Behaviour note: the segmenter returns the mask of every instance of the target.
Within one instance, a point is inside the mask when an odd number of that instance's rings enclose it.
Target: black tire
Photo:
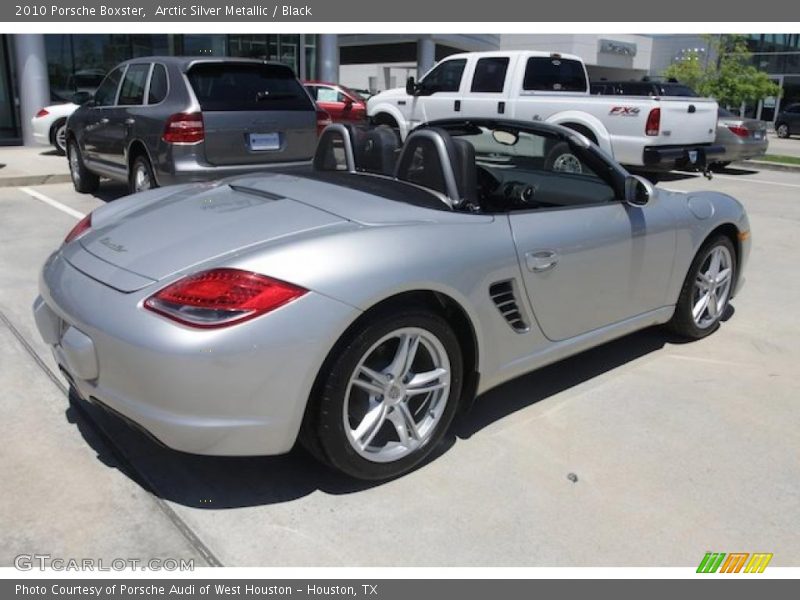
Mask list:
[[[731,163],[731,161],[725,161],[724,162],[720,162],[712,163],[709,167],[714,171],[718,171],[726,169]]]
[[[583,166],[578,156],[574,154],[568,143],[564,142],[558,142],[547,153],[544,163],[544,170],[551,171],[579,173],[583,172]]]
[[[92,193],[96,192],[99,186],[100,180],[99,176],[93,173],[87,169],[83,161],[79,146],[74,138],[68,140],[67,145],[67,153],[71,177],[73,184],[75,190],[80,193]]]
[[[133,161],[129,175],[128,180],[129,193],[135,193],[159,187],[155,179],[152,167],[149,160],[146,155],[140,154]],[[148,183],[146,186],[142,187],[137,182],[137,176],[141,172]]]
[[[447,322],[437,314],[422,307],[411,307],[397,311],[383,311],[360,326],[333,350],[321,371],[307,409],[299,441],[316,458],[352,477],[364,480],[384,480],[399,476],[411,470],[430,455],[447,431],[456,412],[463,386],[463,361],[458,339]],[[418,328],[434,336],[444,348],[450,363],[450,390],[440,417],[422,445],[407,455],[391,462],[378,462],[367,459],[354,449],[345,430],[344,417],[345,400],[351,376],[361,361],[381,339],[393,332],[408,327]]]
[[[66,118],[58,121],[51,127],[50,140],[57,154],[62,156],[66,155],[67,148],[66,147]]]
[[[776,135],[780,138],[790,138],[791,132],[788,123],[777,123],[775,126]]]
[[[706,241],[696,255],[689,269],[680,293],[674,314],[671,320],[667,325],[668,329],[679,336],[692,340],[704,338],[718,329],[721,321],[727,311],[730,298],[737,279],[738,269],[736,253],[732,242],[727,236],[720,234]],[[724,306],[712,324],[705,327],[699,327],[694,318],[692,312],[695,283],[701,268],[709,257],[714,249],[723,245],[729,252],[731,259],[730,289]]]

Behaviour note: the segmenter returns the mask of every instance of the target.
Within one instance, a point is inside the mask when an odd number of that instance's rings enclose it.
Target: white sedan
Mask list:
[[[66,154],[66,122],[68,117],[77,109],[79,105],[68,101],[67,103],[57,104],[41,108],[34,116],[31,120],[35,140],[39,143],[45,145],[53,145],[58,153],[62,155]]]

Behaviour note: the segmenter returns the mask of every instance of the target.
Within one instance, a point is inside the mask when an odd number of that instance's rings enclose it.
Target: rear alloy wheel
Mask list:
[[[52,142],[54,147],[59,155],[65,155],[67,150],[66,131],[66,121],[57,122],[52,135]]]
[[[788,125],[784,123],[782,123],[776,126],[776,133],[779,138],[789,138],[790,132]]]
[[[722,318],[727,310],[736,275],[736,264],[735,251],[729,238],[720,235],[707,242],[698,253],[693,262],[683,286],[673,318],[669,325],[675,332],[690,339],[699,339],[708,335],[717,329]]]
[[[572,151],[569,145],[565,142],[560,142],[554,146],[546,156],[544,165],[546,170],[558,172],[575,173],[579,174],[583,172],[581,161]]]
[[[462,385],[462,360],[457,338],[447,323],[437,315],[422,309],[410,309],[400,315],[368,324],[338,356],[329,368],[319,397],[309,409],[315,412],[305,426],[315,426],[318,445],[315,454],[321,456],[335,468],[358,479],[383,480],[407,472],[427,457],[444,435],[454,416]]]
[[[129,178],[129,193],[136,193],[146,191],[158,187],[154,177],[152,168],[147,157],[143,155],[139,155],[135,159],[133,163]]]
[[[99,177],[87,169],[84,165],[79,146],[75,140],[72,139],[67,142],[67,153],[70,173],[74,188],[78,193],[92,193],[96,192],[99,186]]]

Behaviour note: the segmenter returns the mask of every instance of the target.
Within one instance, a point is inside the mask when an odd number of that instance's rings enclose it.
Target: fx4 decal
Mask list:
[[[638,116],[640,112],[640,108],[636,107],[628,106],[613,106],[609,112],[609,115],[614,116],[627,116],[634,117]]]

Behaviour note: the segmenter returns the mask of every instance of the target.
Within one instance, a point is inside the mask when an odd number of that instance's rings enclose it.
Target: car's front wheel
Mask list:
[[[457,337],[446,321],[438,315],[425,309],[410,308],[403,311],[370,320],[329,360],[320,376],[316,396],[309,407],[302,438],[311,451],[337,469],[359,479],[380,480],[398,476],[412,469],[432,452],[447,430],[454,416],[461,392],[463,377],[462,356]]]
[[[776,133],[779,138],[788,138],[790,134],[789,126],[785,123],[781,123],[776,126]]]
[[[87,169],[83,161],[79,146],[75,139],[70,139],[67,143],[67,153],[71,177],[73,184],[75,190],[80,193],[92,193],[96,192],[99,186],[99,177]]]
[[[709,240],[701,247],[690,268],[681,291],[674,315],[668,326],[675,332],[684,337],[691,339],[699,339],[708,335],[717,329],[727,309],[737,273],[736,254],[732,242],[727,236],[719,235]]]

